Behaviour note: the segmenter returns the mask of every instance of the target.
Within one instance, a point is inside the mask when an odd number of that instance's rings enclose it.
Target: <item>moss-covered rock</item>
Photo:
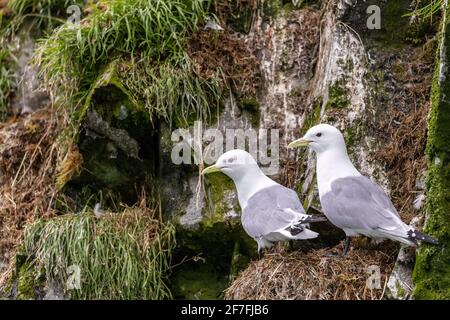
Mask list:
[[[257,254],[256,242],[247,235],[243,229],[240,221],[233,182],[227,177],[220,173],[208,174],[206,185],[206,194],[207,204],[203,209],[201,222],[194,226],[184,226],[180,224],[177,227],[177,246],[174,253],[174,264],[182,262],[180,266],[173,269],[173,273],[170,279],[170,285],[174,298],[207,299],[223,299],[223,291],[227,286],[232,277],[245,267]]]
[[[209,207],[207,210],[209,217],[213,217],[221,219],[226,215],[231,215],[236,214],[235,210],[238,210],[237,205],[235,194],[235,189],[233,181],[228,177],[221,173],[213,173],[208,175],[205,182],[207,189],[207,196]],[[212,222],[215,220],[210,218],[205,222]]]
[[[4,48],[2,43],[0,43],[0,120],[4,120],[8,112],[7,108],[9,99],[12,95],[16,85],[13,70],[14,62],[11,56],[12,54],[8,48]]]
[[[346,13],[345,21],[353,28],[363,37],[364,41],[368,40],[371,44],[375,44],[379,48],[387,51],[399,49],[408,44],[421,45],[425,43],[427,39],[432,37],[435,34],[438,23],[437,15],[433,19],[418,17],[412,19],[411,14],[412,8],[424,6],[428,4],[427,0],[421,2],[409,0],[399,0],[395,1],[385,0],[367,0],[365,1],[356,1],[354,8]],[[380,15],[381,29],[367,29],[367,23],[368,19],[372,13],[368,14],[367,9],[370,5],[375,5],[380,8]]]
[[[31,267],[29,263],[25,263],[18,269],[17,282],[18,280],[17,291],[17,300],[31,300],[36,299],[36,295],[35,288],[37,286],[37,282],[35,272],[33,268]]]
[[[256,251],[256,243],[245,233],[240,224],[235,218],[223,219],[219,220],[214,217],[206,217],[200,224],[198,228],[188,229],[177,227],[177,246],[174,252],[174,265],[186,259],[179,267],[175,267],[170,278],[170,288],[175,299],[222,299],[223,291],[227,286],[232,278],[250,262],[251,257],[255,257]]]
[[[427,193],[427,211],[428,215],[425,227],[425,231],[439,240],[439,246],[424,245],[419,251],[413,275],[415,286],[414,295],[416,299],[450,299],[450,175],[450,79],[448,72],[450,61],[450,8],[447,7],[443,22],[438,60],[432,90],[432,105],[428,123],[427,157],[429,162],[428,174],[426,183]]]
[[[263,7],[263,11],[264,15],[269,16],[275,17],[280,11],[282,8],[282,0],[266,0],[268,1],[264,1]]]
[[[73,179],[68,185],[78,188],[89,186],[92,190],[97,191],[105,189],[114,191],[122,197],[122,201],[132,204],[136,199],[135,185],[145,182],[148,177],[157,177],[159,173],[160,156],[159,151],[159,123],[151,122],[147,112],[129,96],[128,91],[119,84],[115,79],[114,73],[107,71],[103,74],[112,74],[108,77],[103,77],[103,81],[98,86],[94,86],[86,106],[84,115],[79,115],[83,121],[78,137],[78,146],[84,160],[84,169],[79,176]]]
[[[347,90],[343,81],[337,81],[337,82],[329,86],[328,95],[328,100],[326,105],[327,109],[328,107],[335,108],[345,108],[349,106],[350,102],[348,97],[349,95]]]
[[[6,291],[12,297],[19,300],[33,300],[42,298],[45,285],[45,274],[35,267],[27,256],[23,247],[19,251],[16,257],[16,267],[14,280],[12,279],[10,286]]]

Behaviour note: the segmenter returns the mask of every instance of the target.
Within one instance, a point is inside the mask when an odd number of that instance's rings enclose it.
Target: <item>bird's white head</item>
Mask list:
[[[331,150],[339,150],[346,151],[345,141],[343,135],[338,129],[333,126],[326,124],[320,124],[309,129],[303,137],[290,143],[288,147],[293,148],[303,147],[307,146],[319,154]]]
[[[215,172],[221,172],[225,174],[231,178],[231,179],[235,180],[245,175],[245,173],[252,169],[256,169],[259,170],[257,163],[253,157],[247,152],[243,150],[236,149],[227,152],[220,156],[214,165],[206,168],[201,172],[204,174]]]

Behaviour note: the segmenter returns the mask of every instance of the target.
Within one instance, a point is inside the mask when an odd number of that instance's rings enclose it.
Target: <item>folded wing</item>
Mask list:
[[[292,238],[300,238],[300,233],[308,234],[311,238],[318,235],[306,228],[305,224],[313,221],[309,221],[311,216],[305,214],[305,212],[296,193],[292,190],[279,185],[269,187],[261,190],[251,197],[243,211],[242,218],[242,223],[245,230],[252,238],[267,237],[272,241],[280,241]]]
[[[335,179],[331,185],[331,190],[321,197],[322,208],[326,216],[332,223],[341,228],[362,231],[367,231],[368,234],[380,232],[388,234],[396,237],[407,238],[407,233],[411,228],[402,222],[397,211],[383,189],[364,176]]]

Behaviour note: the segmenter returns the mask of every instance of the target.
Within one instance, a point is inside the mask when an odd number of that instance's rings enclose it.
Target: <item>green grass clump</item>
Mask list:
[[[82,15],[82,8],[84,5],[84,0],[46,0],[42,1],[34,0],[9,0],[8,5],[12,12],[12,18],[9,24],[9,32],[15,32],[21,27],[26,19],[36,25],[37,29],[41,29],[49,32],[56,27],[66,22],[67,18],[70,16],[67,12],[68,7],[72,5],[76,5],[80,7],[80,12]]]
[[[148,67],[143,62],[132,65],[128,77],[121,79],[121,82],[128,92],[132,97],[131,101],[144,101],[144,105],[151,117],[156,115],[171,124],[174,116],[180,125],[187,125],[190,119],[194,115],[195,119],[206,119],[210,116],[210,102],[217,103],[218,95],[219,82],[218,78],[208,79],[203,79],[196,76],[192,71],[191,61],[186,54],[182,62],[175,66],[170,63],[164,62],[154,67]]]
[[[430,2],[425,5],[421,7],[406,15],[404,16],[416,16],[422,19],[431,19],[442,9],[444,2],[444,0],[431,0]],[[423,2],[419,2],[420,5]]]
[[[164,299],[171,298],[171,294],[165,283],[166,279],[166,274],[170,264],[171,253],[174,246],[174,227],[169,224],[163,225],[152,217],[152,211],[139,208],[128,208],[122,213],[109,213],[97,219],[92,213],[69,214],[49,220],[39,220],[26,228],[24,241],[25,255],[31,258],[30,262],[32,267],[45,273],[47,282],[56,281],[65,287],[67,296],[73,299]],[[81,273],[80,289],[67,290],[67,282],[71,274],[71,266],[78,266]]]
[[[215,96],[216,80],[201,80],[196,76],[191,65],[191,61],[185,49],[185,38],[196,30],[198,23],[205,20],[209,1],[197,0],[130,0],[126,1],[106,1],[103,10],[94,11],[78,25],[66,24],[56,29],[50,37],[40,42],[35,61],[39,66],[45,83],[62,97],[65,104],[77,109],[81,106],[89,107],[86,100],[92,93],[92,87],[105,68],[113,61],[118,61],[117,68],[118,79],[122,84],[137,101],[144,101],[151,118],[163,118],[170,121],[173,115],[182,117],[196,110],[203,115],[208,114],[210,98]]]

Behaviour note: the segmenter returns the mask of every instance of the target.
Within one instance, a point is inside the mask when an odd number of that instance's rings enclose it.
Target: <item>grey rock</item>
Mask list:
[[[203,186],[199,185],[199,181],[198,177],[191,177],[188,182],[189,190],[193,196],[189,200],[186,210],[185,214],[181,216],[179,221],[182,226],[189,229],[194,229],[198,227],[203,217],[202,212],[204,205],[204,195]]]
[[[139,146],[137,141],[130,137],[127,131],[122,129],[112,128],[109,123],[101,118],[95,110],[88,110],[86,118],[86,125],[90,130],[99,135],[104,136],[114,142],[117,147],[130,157],[134,158],[139,159]],[[113,158],[115,153],[114,150],[110,150]]]

